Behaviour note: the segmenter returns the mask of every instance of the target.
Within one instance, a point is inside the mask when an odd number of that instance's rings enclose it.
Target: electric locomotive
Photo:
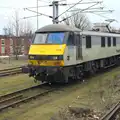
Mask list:
[[[75,32],[79,34],[80,30],[76,28],[72,28],[66,25],[59,25],[53,24],[55,25],[49,25],[44,27],[40,29],[35,32],[35,36],[32,45],[30,46],[29,55],[29,61],[30,75],[28,76],[32,76],[37,80],[51,82],[68,82],[68,75],[67,67],[68,65],[75,64],[73,58],[72,60],[71,54],[72,56],[74,55],[74,51],[69,50],[71,49],[75,46],[70,46],[72,45],[74,40],[74,36],[73,33]],[[68,47],[66,46],[71,45]],[[67,64],[67,66],[65,65]],[[72,62],[69,62],[70,61]]]
[[[35,36],[30,47],[29,54],[29,76],[34,78],[39,81],[45,82],[63,82],[67,83],[70,79],[81,79],[84,74],[88,72],[92,73],[96,73],[99,70],[120,63],[119,59],[120,57],[120,35],[118,34],[109,33],[105,33],[90,31],[82,31],[79,29],[75,28],[62,24],[51,24],[53,25],[48,25],[44,27],[43,27],[35,32]]]

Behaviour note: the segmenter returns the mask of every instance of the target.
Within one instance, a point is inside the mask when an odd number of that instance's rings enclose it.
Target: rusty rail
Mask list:
[[[6,69],[0,70],[0,77],[2,77],[12,75],[23,73],[25,73],[24,70],[24,69],[28,67],[26,66],[20,66],[22,67],[17,67]],[[27,72],[26,71],[26,73],[27,73]]]
[[[43,96],[49,93],[50,92],[54,91],[56,88],[51,88],[47,89],[49,88],[45,89],[44,86],[48,85],[47,84],[46,82],[45,84],[43,84],[36,86],[25,89],[11,93],[0,97],[0,111],[4,110],[10,107],[15,107],[13,106],[19,105],[23,103],[27,102],[33,99],[36,99],[38,97]],[[26,91],[33,90],[38,88],[42,88],[43,87],[44,88],[44,92],[36,93],[36,94],[32,96],[33,95],[24,96],[24,94]]]
[[[99,120],[112,120],[112,119],[115,115],[120,109],[120,100],[116,105],[111,108],[110,111],[109,111]]]

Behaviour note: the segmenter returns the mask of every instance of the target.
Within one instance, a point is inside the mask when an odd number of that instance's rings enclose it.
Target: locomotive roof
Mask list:
[[[53,25],[48,25],[41,28],[36,31],[36,33],[43,32],[53,32],[66,31],[64,32],[71,31],[76,31],[80,32],[80,29],[73,27],[63,24],[51,24]]]
[[[75,27],[70,26],[63,24],[50,24],[52,25],[47,25],[37,30],[36,33],[43,32],[59,32],[59,31],[63,32],[61,31],[66,32],[73,31],[73,32],[77,31],[75,32],[80,32],[81,35],[85,35],[98,36],[105,36],[110,37],[108,36],[113,37],[120,37],[120,34],[113,33],[101,32],[97,31],[99,32],[93,31],[82,31],[79,29]]]
[[[120,34],[114,33],[109,33],[105,32],[107,33],[103,32],[99,32],[98,30],[98,32],[94,31],[83,31],[82,30],[81,35],[87,35],[96,36],[100,36],[113,37],[120,37]]]

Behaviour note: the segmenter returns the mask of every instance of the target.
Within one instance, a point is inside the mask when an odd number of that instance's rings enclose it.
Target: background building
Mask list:
[[[11,37],[7,36],[2,36],[1,34],[0,39],[0,55],[12,55],[16,54],[16,50],[19,55],[23,54],[27,55],[25,54],[28,54],[28,52],[30,44],[31,37],[26,37],[28,36],[23,37],[25,36],[21,37],[13,37],[15,36]]]

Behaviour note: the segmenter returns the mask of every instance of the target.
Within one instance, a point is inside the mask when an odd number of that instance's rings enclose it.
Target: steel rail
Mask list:
[[[28,67],[26,66],[19,66],[21,67],[17,67],[11,68],[0,70],[0,77],[2,77],[16,74],[23,73],[27,73],[29,72],[24,72],[24,67]]]
[[[18,69],[9,71],[0,72],[0,77],[2,77],[12,75],[20,73],[22,73],[22,69]]]
[[[20,90],[14,92],[1,96],[0,97],[0,101],[3,101],[4,99],[8,99],[12,97],[18,95],[16,94],[20,94],[24,92],[28,91],[32,89],[33,90],[40,87],[46,86],[47,83],[43,84],[42,84],[35,86],[34,86]]]
[[[50,92],[51,92],[57,88],[51,88],[51,87],[48,89],[45,88],[44,87],[49,84],[45,83],[43,84],[41,84],[37,86],[35,86],[28,88],[17,91],[12,93],[1,96],[0,97],[0,111],[1,111],[7,108],[12,107],[16,105],[20,105],[18,104],[22,103],[26,101],[30,101],[28,100],[34,99],[38,97],[46,94]],[[34,94],[36,95],[30,96],[32,95],[26,96],[24,96],[24,93],[28,92],[26,91],[37,89],[37,88],[44,88],[44,90],[46,91],[44,92],[36,94],[38,93]]]
[[[17,69],[21,69],[23,67],[18,66],[20,67],[9,68],[5,69],[1,69],[0,72],[12,70]]]
[[[43,96],[57,89],[53,88],[53,90],[51,87],[51,89],[41,93],[36,94],[36,95],[25,98],[15,101],[9,104],[9,103],[6,105],[0,106],[0,111],[2,111],[10,107],[16,107],[14,106],[19,105],[23,103],[28,102],[41,96]]]
[[[120,100],[116,105],[111,108],[110,111],[109,111],[99,120],[112,120],[112,119],[114,116],[118,111],[119,109],[120,111]]]

